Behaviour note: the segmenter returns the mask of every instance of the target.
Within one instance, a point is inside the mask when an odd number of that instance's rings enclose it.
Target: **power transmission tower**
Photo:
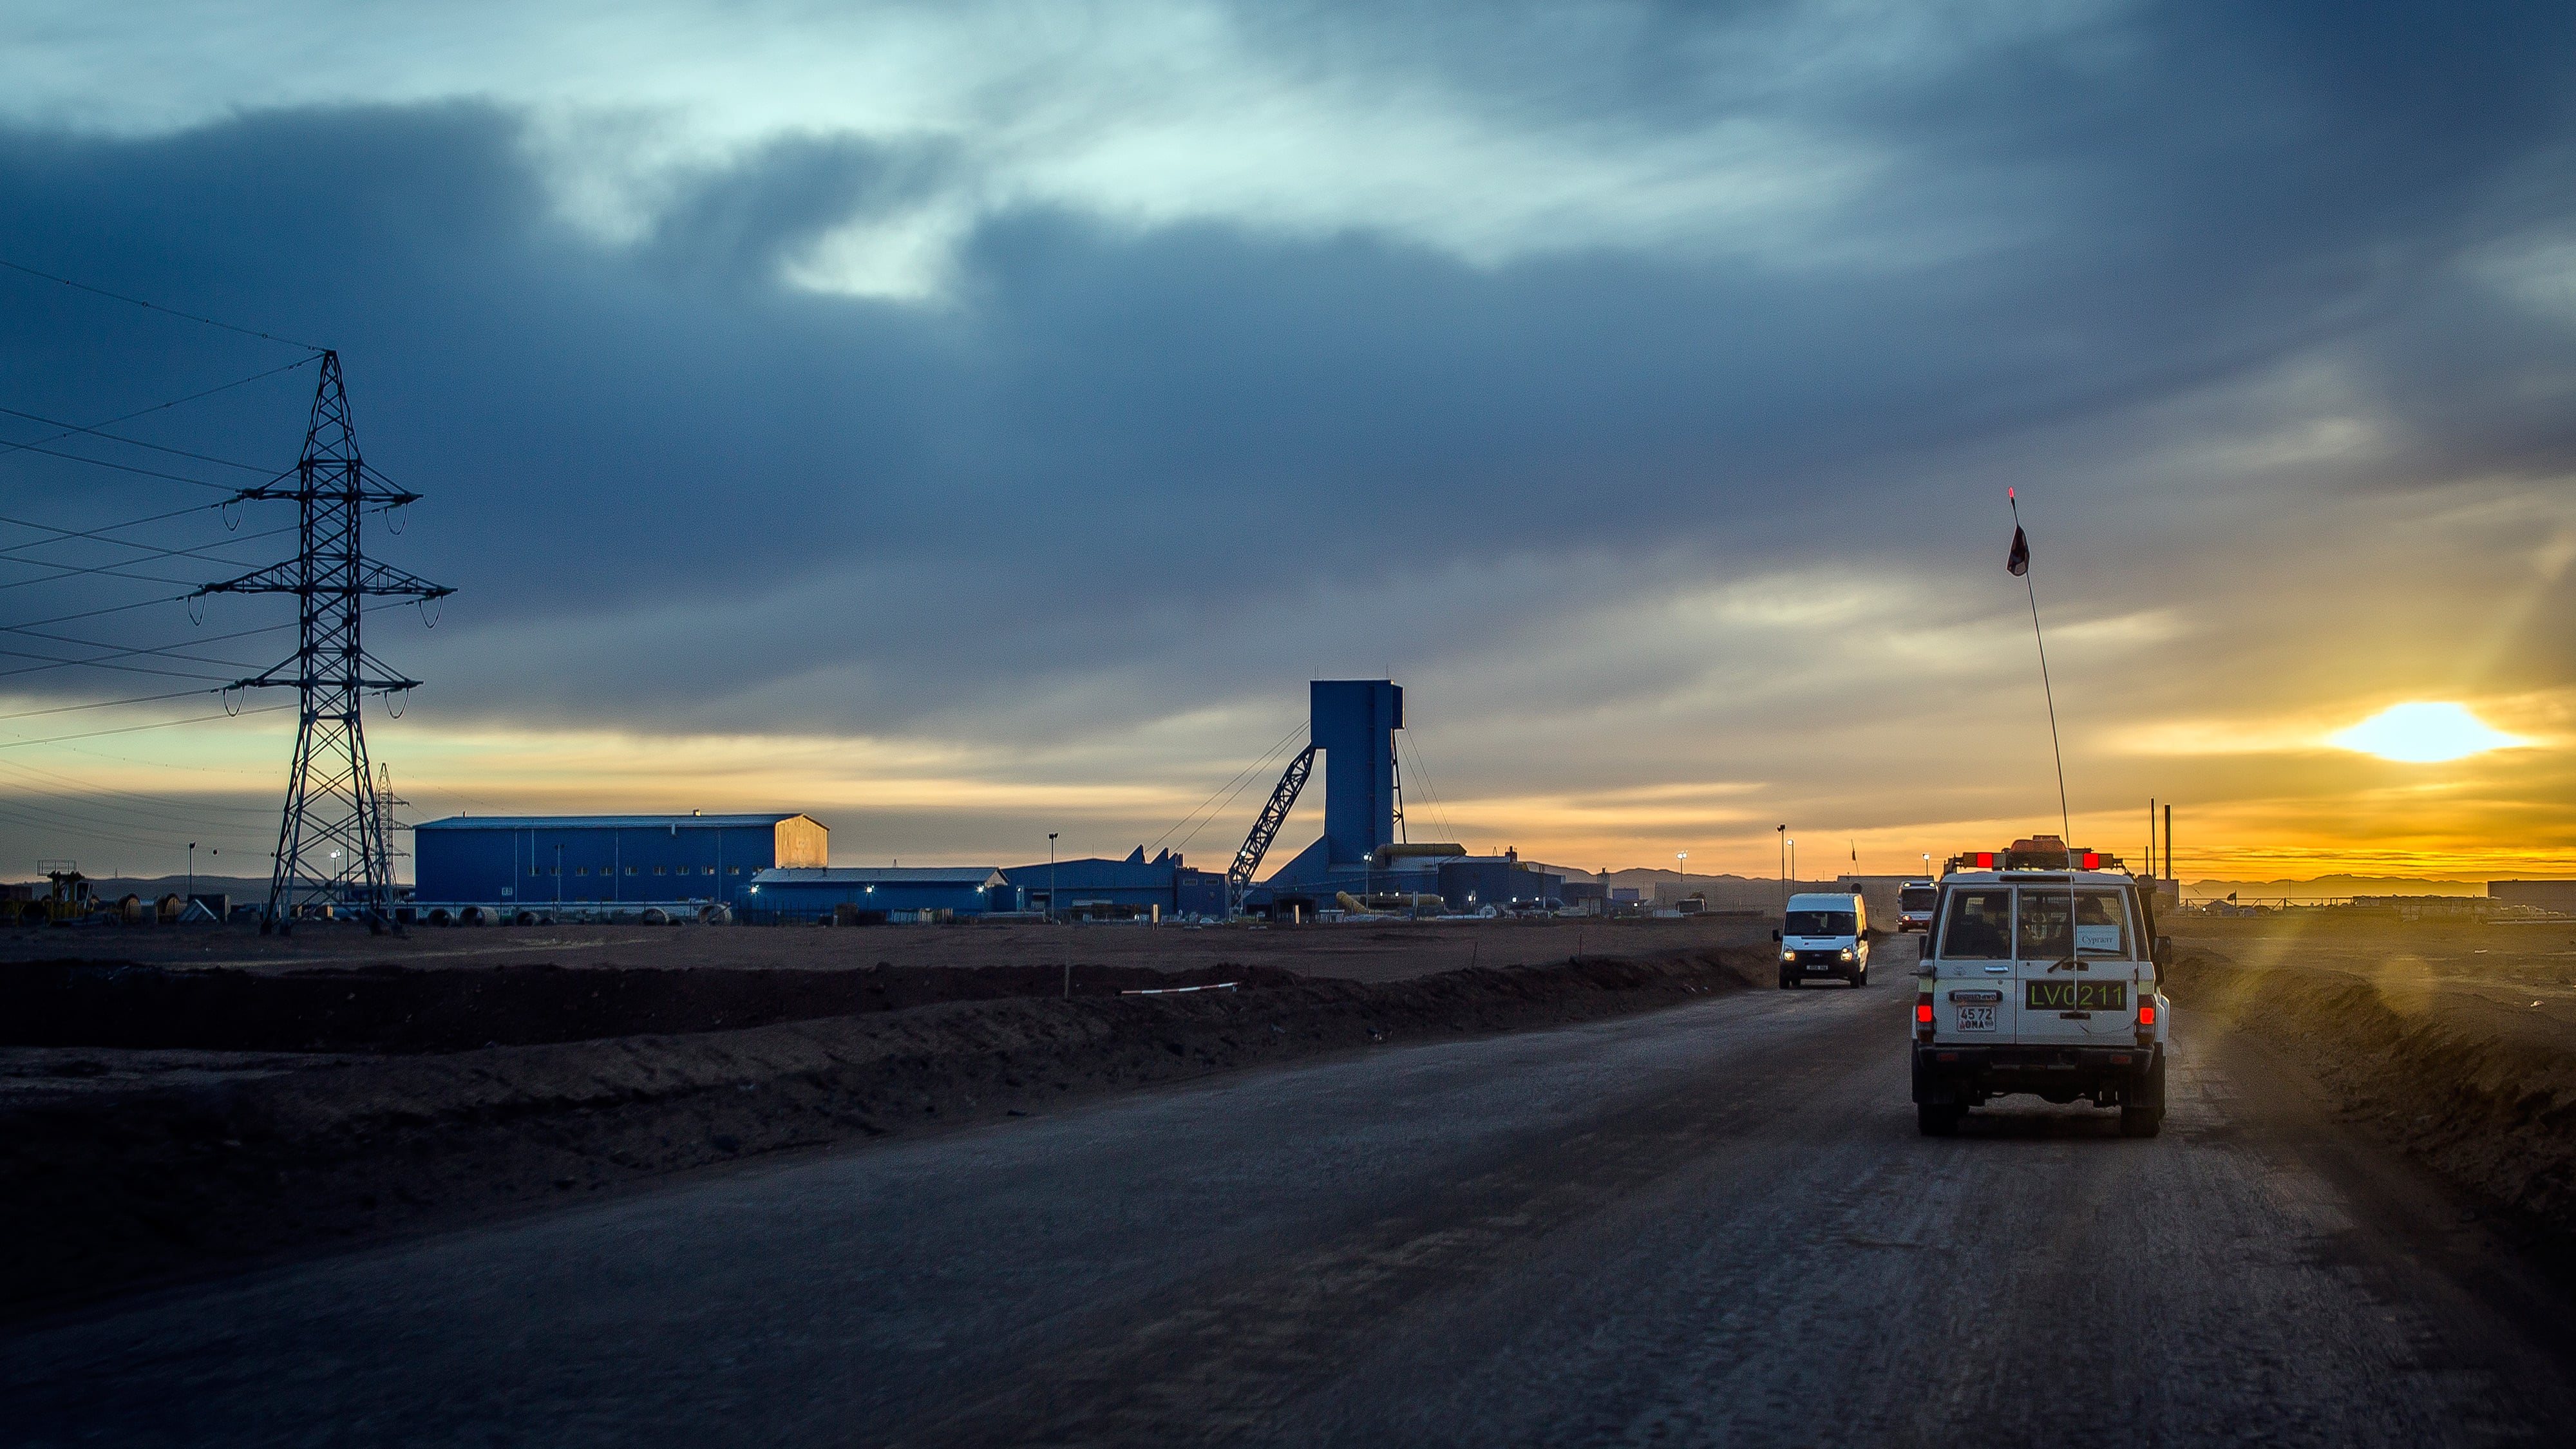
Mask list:
[[[395,795],[392,782],[389,763],[378,762],[375,801],[377,813],[377,840],[384,853],[381,872],[390,889],[395,876],[391,864],[393,857],[409,854],[391,847],[395,828],[411,828],[394,818],[391,812],[396,807],[408,807],[412,803]]]
[[[420,496],[388,484],[360,460],[337,354],[326,350],[294,486],[264,485],[239,491],[235,501],[292,500],[300,506],[298,557],[232,580],[204,586],[197,593],[290,593],[299,598],[300,638],[295,655],[231,688],[293,687],[299,691],[301,715],[262,932],[287,932],[302,909],[313,904],[350,904],[379,932],[390,922],[391,872],[384,818],[362,733],[363,697],[418,687],[365,653],[361,641],[361,615],[370,596],[432,600],[454,592],[363,556],[361,526],[364,515],[406,506]]]

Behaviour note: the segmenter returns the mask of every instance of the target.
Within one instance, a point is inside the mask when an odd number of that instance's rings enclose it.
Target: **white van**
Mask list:
[[[1795,988],[1801,980],[1831,976],[1843,979],[1856,988],[1866,986],[1869,951],[1865,905],[1858,893],[1799,893],[1788,900],[1783,929],[1772,933],[1780,948],[1779,983],[1783,989]]]

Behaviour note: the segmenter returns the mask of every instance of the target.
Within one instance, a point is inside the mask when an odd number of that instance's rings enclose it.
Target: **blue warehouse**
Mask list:
[[[416,909],[476,906],[510,912],[563,908],[588,914],[607,908],[744,906],[754,877],[774,867],[823,867],[828,861],[828,829],[807,815],[789,814],[453,817],[415,826]]]
[[[1058,917],[1110,918],[1224,916],[1227,908],[1225,877],[1219,873],[1188,867],[1180,854],[1165,850],[1149,861],[1140,846],[1125,859],[1083,858],[1005,868],[1001,873],[1033,910],[1051,911]]]
[[[751,887],[754,896],[747,904],[757,919],[835,918],[847,906],[862,922],[917,918],[922,911],[966,917],[1018,909],[1018,893],[990,866],[967,867],[839,868],[782,867],[761,872]]]

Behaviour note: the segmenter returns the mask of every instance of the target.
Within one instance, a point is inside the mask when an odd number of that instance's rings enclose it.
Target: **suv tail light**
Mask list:
[[[2136,1030],[2137,1038],[2141,1045],[2151,1045],[2154,1039],[2157,1017],[2157,1008],[2152,998],[2139,1002]]]
[[[1934,1035],[1934,1005],[1928,996],[1919,997],[1915,1010],[1915,1022],[1916,1034],[1919,1039],[1930,1041]]]

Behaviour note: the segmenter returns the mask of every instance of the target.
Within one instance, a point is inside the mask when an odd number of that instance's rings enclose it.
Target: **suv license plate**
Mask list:
[[[1991,1005],[1979,1006],[1961,1006],[1957,1008],[1957,1027],[1963,1031],[1991,1031],[1995,1029],[1996,1007]]]

